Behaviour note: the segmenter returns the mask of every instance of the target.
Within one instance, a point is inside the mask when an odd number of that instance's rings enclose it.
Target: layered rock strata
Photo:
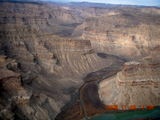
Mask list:
[[[12,68],[17,69],[17,64],[15,60],[9,59],[5,56],[0,56],[0,79],[1,87],[0,104],[1,104],[0,111],[0,118],[3,119],[13,119],[16,115],[15,111],[13,111],[16,107],[20,107],[21,109],[21,106],[29,105],[29,103],[32,93],[26,90],[23,86],[21,81],[21,77],[19,73],[11,70]],[[18,110],[17,108],[16,110]],[[22,113],[21,115],[23,115]]]
[[[160,65],[158,61],[148,61],[144,60],[140,62],[134,61],[133,61],[125,63],[123,68],[122,71],[117,73],[117,75],[102,81],[99,85],[99,94],[100,98],[105,105],[116,105],[118,110],[119,109],[124,109],[124,105],[126,110],[129,109],[134,106],[136,110],[137,109],[142,108],[146,108],[150,106],[159,106],[160,104],[160,91],[159,93],[160,85],[160,75],[159,77],[160,71]]]
[[[0,2],[0,55],[6,55],[8,59],[14,59],[16,62],[7,63],[7,68],[1,68],[3,87],[9,96],[6,97],[9,100],[12,98],[14,99],[16,106],[13,113],[17,113],[15,118],[14,115],[11,118],[13,117],[13,119],[50,120],[55,119],[58,113],[60,113],[60,119],[65,116],[66,119],[70,116],[65,115],[64,116],[60,112],[64,110],[63,107],[69,104],[66,103],[73,103],[73,105],[77,104],[78,107],[73,107],[73,109],[70,109],[72,106],[67,107],[68,109],[64,112],[67,113],[69,108],[71,111],[68,115],[73,114],[73,118],[71,116],[70,119],[81,118],[83,117],[83,114],[75,118],[72,110],[75,111],[81,106],[79,103],[73,102],[73,98],[76,98],[80,96],[78,95],[79,88],[88,81],[96,80],[98,81],[107,78],[108,76],[114,75],[112,73],[116,73],[119,70],[123,62],[132,59],[135,60],[150,55],[154,56],[159,53],[159,30],[158,28],[160,24],[159,21],[160,21],[159,8],[151,8],[137,6],[128,7],[128,6],[101,5],[102,4],[95,5],[82,3],[78,6],[74,3],[68,4],[46,3],[46,2],[42,3],[41,2]],[[93,92],[89,90],[87,86],[82,93],[87,102],[84,103],[89,106],[87,111],[88,115],[92,115],[98,113],[99,110],[94,107],[95,101],[92,102],[89,101],[92,100],[90,95]],[[25,104],[19,105],[20,101],[26,99]],[[1,59],[2,62],[7,60],[6,59]],[[100,107],[100,111],[103,111],[104,109]],[[94,88],[98,87],[93,83]],[[84,92],[89,91],[87,95]],[[92,89],[92,85],[88,87]],[[97,90],[94,92],[98,94]],[[92,108],[95,109],[92,111]],[[88,104],[90,102],[91,104]]]

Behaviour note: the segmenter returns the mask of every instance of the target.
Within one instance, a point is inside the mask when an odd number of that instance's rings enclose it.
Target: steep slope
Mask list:
[[[69,9],[69,8],[53,4],[49,5],[47,4],[15,3],[2,3],[0,8],[1,13],[1,17],[0,21],[1,25],[0,29],[1,37],[0,41],[1,49],[1,54],[5,54],[7,57],[16,59],[21,77],[21,80],[27,90],[32,91],[32,96],[29,100],[29,104],[20,106],[18,106],[18,110],[25,114],[28,119],[54,119],[56,115],[65,104],[71,100],[71,95],[76,93],[79,88],[83,82],[82,78],[91,72],[96,71],[105,67],[109,66],[115,62],[117,62],[117,59],[111,56],[110,59],[104,59],[98,56],[94,51],[89,40],[77,40],[65,37],[64,38],[54,35],[55,34],[61,35],[56,31],[59,30],[63,33],[65,33],[63,30],[70,25],[71,27],[75,27],[69,24],[75,24],[78,22],[72,17],[74,17],[80,21],[82,20],[77,17],[72,15],[75,11]],[[19,114],[17,114],[22,120],[24,118]],[[61,31],[62,27],[64,29]],[[65,23],[65,25],[61,24]]]
[[[108,9],[108,12],[104,13],[102,16],[98,16],[89,18],[86,19],[84,23],[79,26],[75,29],[75,33],[72,34],[76,36],[77,32],[82,34],[77,35],[77,37],[84,39],[90,40],[92,45],[95,50],[100,52],[112,54],[125,57],[125,58],[130,59],[140,58],[149,54],[150,54],[150,49],[154,48],[154,47],[159,45],[159,40],[160,36],[159,35],[160,31],[156,28],[159,28],[160,22],[159,23],[160,19],[159,9],[145,8],[140,9],[142,8],[130,7],[132,8],[126,7],[118,7],[114,9]]]
[[[119,71],[123,63],[127,60],[141,58],[152,54],[155,55],[159,52],[159,44],[160,32],[158,28],[159,26],[159,8],[145,8],[114,6],[93,6],[95,5],[78,6],[72,3],[67,5],[54,3],[20,2],[2,2],[0,5],[0,55],[6,56],[6,58],[0,59],[4,65],[1,69],[0,75],[3,82],[1,82],[7,85],[2,87],[8,95],[6,99],[14,98],[16,96],[16,101],[4,102],[4,105],[1,110],[4,114],[0,116],[2,119],[4,115],[10,115],[10,118],[14,119],[45,120],[54,120],[58,113],[60,113],[60,120],[65,116],[65,119],[69,119],[68,115],[74,116],[69,118],[72,119],[80,119],[84,117],[83,113],[75,117],[72,111],[76,110],[79,114],[78,107],[82,105],[80,103],[72,109],[72,105],[75,105],[80,100],[79,95],[80,88],[88,81],[94,81],[96,82],[82,89],[82,98],[86,99],[84,104],[89,106],[87,110],[88,114],[91,115],[97,114],[99,110],[94,105],[96,100],[99,101],[98,94],[97,81],[105,79]],[[5,111],[8,103],[13,104],[15,106],[10,106],[9,113]],[[91,88],[96,88],[95,93],[95,102],[90,95],[95,91]],[[16,62],[5,63],[8,59],[14,59]],[[19,104],[17,99],[21,99],[23,104]],[[65,111],[64,116],[61,114],[60,111]],[[103,105],[100,109],[104,112]],[[131,12],[135,10],[135,14]],[[86,96],[85,91],[88,91]],[[2,102],[4,96],[2,95]]]
[[[134,109],[143,108],[141,109],[148,108],[154,106],[159,106],[160,104],[160,91],[159,93],[160,85],[160,75],[159,77],[160,71],[160,67],[159,60],[149,57],[137,62],[139,61],[134,61],[125,63],[123,68],[122,71],[117,73],[117,75],[116,75],[101,82],[100,81],[99,88],[99,95],[104,104],[109,106],[116,105],[118,110],[119,109]]]

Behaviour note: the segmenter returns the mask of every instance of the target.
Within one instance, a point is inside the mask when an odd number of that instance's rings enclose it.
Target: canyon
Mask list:
[[[159,53],[160,47],[160,8],[155,7],[112,5],[103,4],[81,3],[66,3],[68,4],[49,2],[35,2],[9,1],[0,1],[0,80],[1,84],[0,101],[0,119],[9,120],[71,120],[80,120],[85,117],[89,117],[100,113],[111,112],[105,107],[108,105],[116,105],[121,109],[123,105],[127,108],[132,105],[141,106],[160,106],[160,57]]]

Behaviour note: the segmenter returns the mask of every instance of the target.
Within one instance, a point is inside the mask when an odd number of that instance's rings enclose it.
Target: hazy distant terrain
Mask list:
[[[0,103],[0,118],[6,120],[18,120],[55,120],[78,120],[84,117],[84,105],[88,116],[105,112],[105,104],[111,104],[111,100],[118,104],[122,105],[122,101],[127,105],[145,102],[144,100],[154,96],[153,99],[146,101],[146,105],[151,104],[158,106],[160,103],[159,92],[160,88],[159,80],[160,66],[159,61],[160,39],[160,8],[156,7],[131,6],[113,5],[82,3],[71,3],[65,4],[61,3],[33,2],[18,2],[14,1],[0,2],[0,80],[1,84]],[[134,82],[137,79],[146,81],[157,82],[157,85],[150,84],[149,89],[143,89],[138,83],[137,88],[143,93],[134,95],[137,97],[142,94],[145,96],[140,100],[134,99],[126,97],[122,97],[124,92],[127,95],[137,93],[135,86],[125,87],[116,85],[117,78],[126,83],[130,80]],[[139,64],[127,64],[136,60]],[[113,93],[112,96],[108,96],[108,93]],[[143,83],[143,88],[147,85]],[[121,92],[118,96],[117,91]],[[102,93],[106,90],[108,92]],[[138,69],[140,72],[136,72]]]

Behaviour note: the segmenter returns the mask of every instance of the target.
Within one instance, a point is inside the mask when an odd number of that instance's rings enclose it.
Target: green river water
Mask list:
[[[157,108],[153,110],[144,110],[128,111],[124,112],[112,113],[108,113],[95,116],[88,120],[133,120],[140,119],[138,120],[142,119],[146,119],[144,118],[148,119],[152,119],[151,118],[155,120],[160,120],[160,108]]]

